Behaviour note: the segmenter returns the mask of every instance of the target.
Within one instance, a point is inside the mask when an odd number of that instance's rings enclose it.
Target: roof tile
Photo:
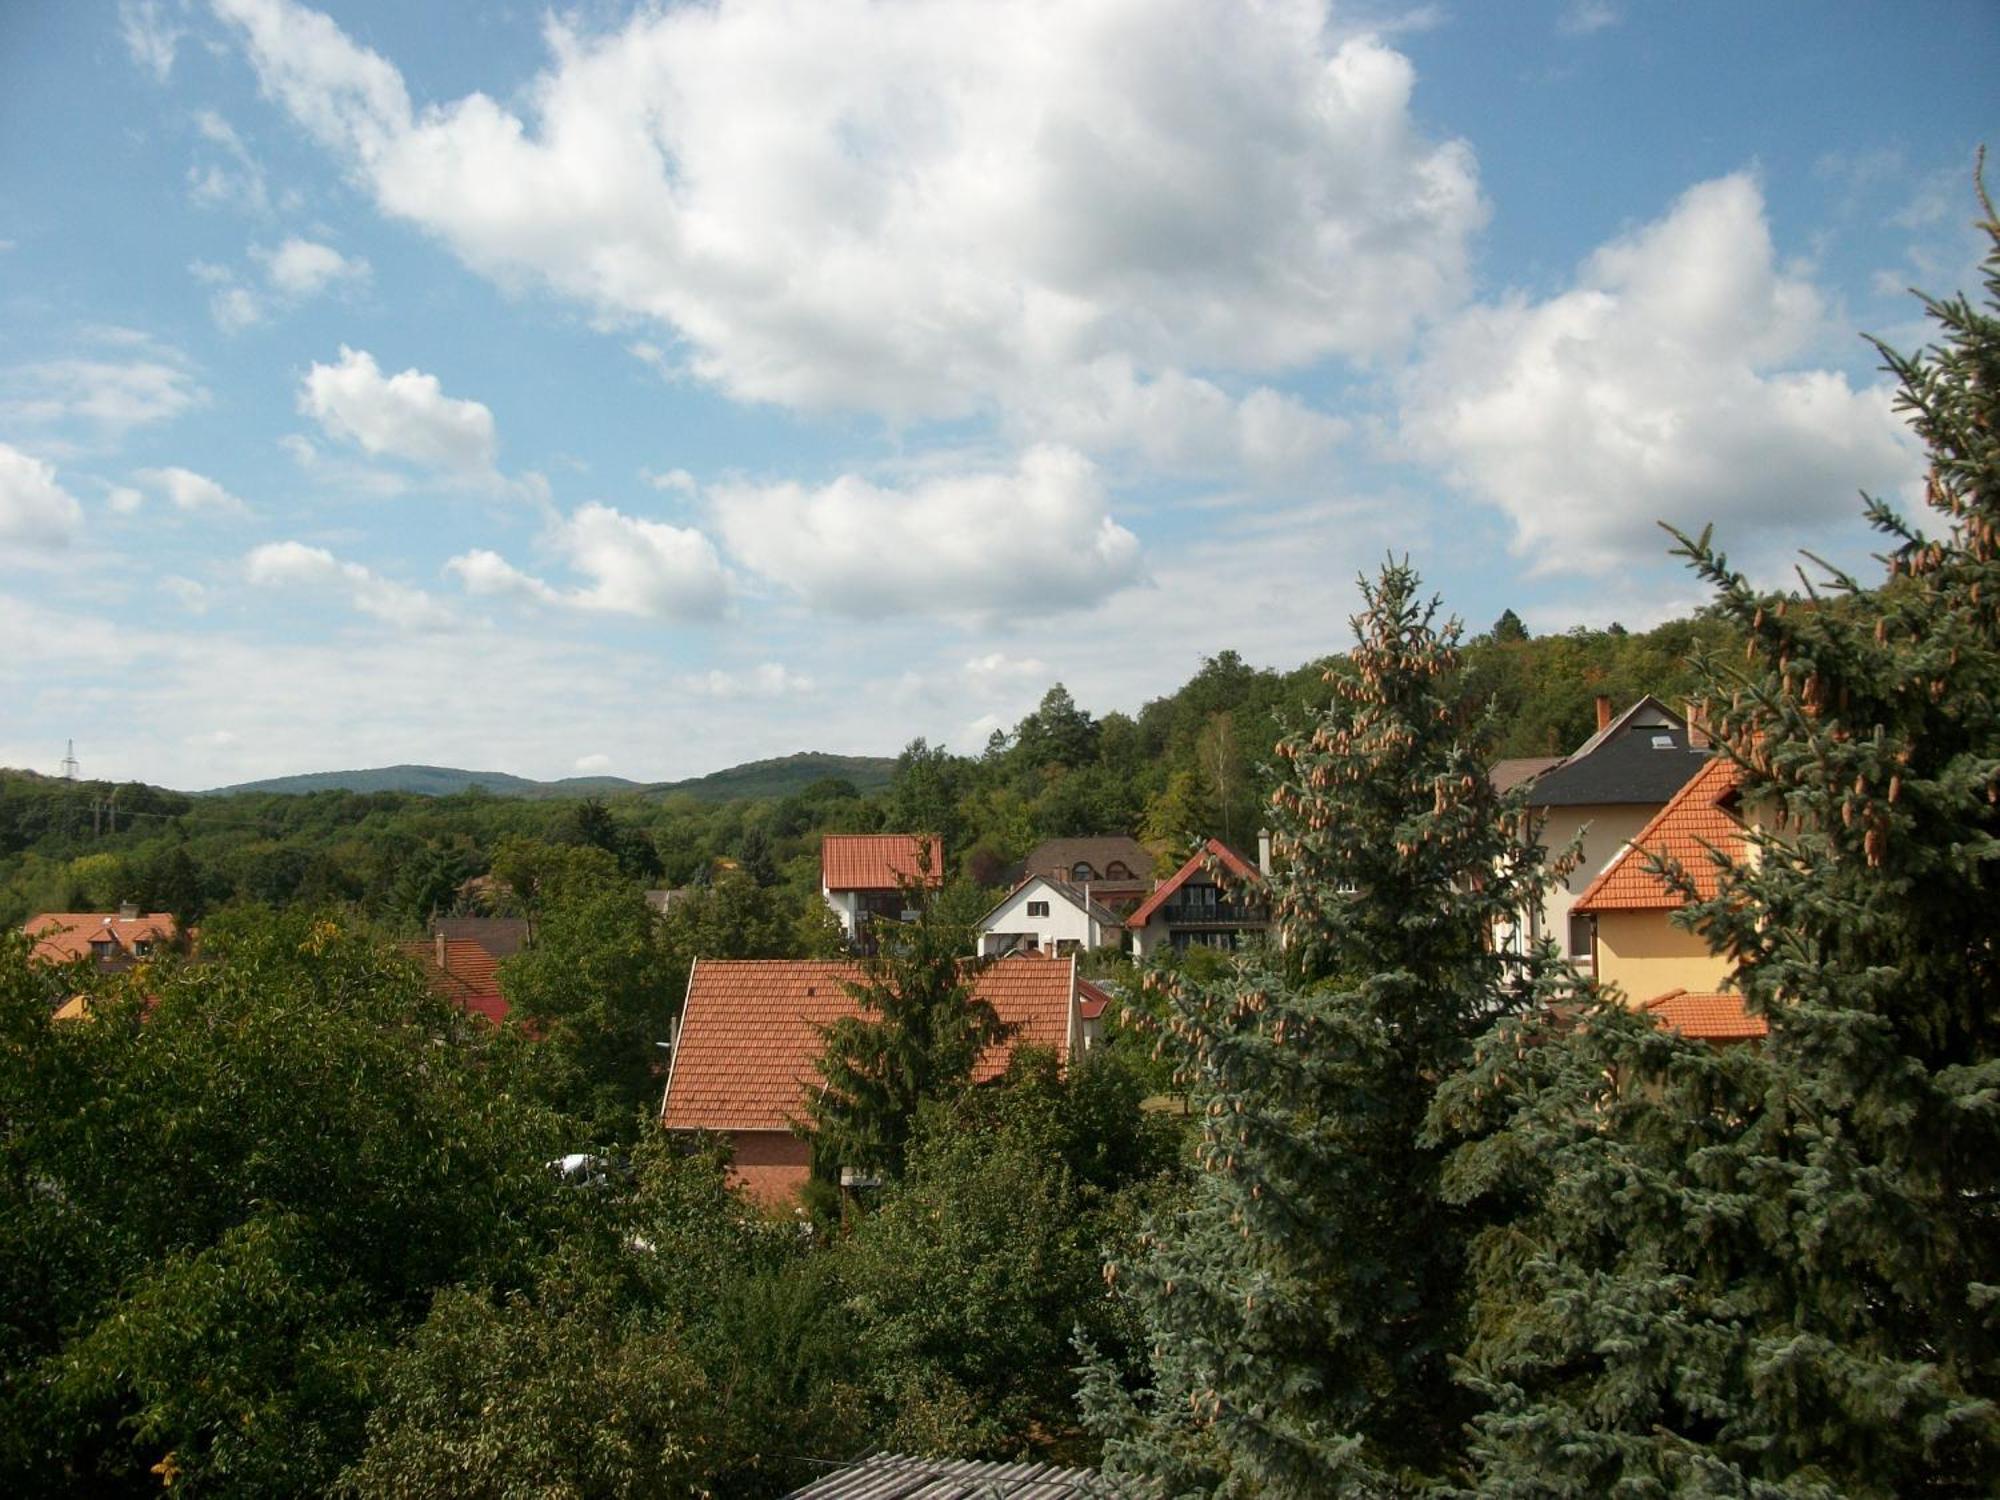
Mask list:
[[[851,961],[699,959],[693,968],[661,1121],[672,1129],[783,1130],[803,1114],[806,1093],[819,1087],[817,1064],[824,1047],[820,1028],[861,1011],[845,985],[861,981],[863,966]],[[1019,1028],[1011,1039],[988,1050],[975,1069],[974,1082],[987,1082],[1003,1073],[1016,1046],[1035,1045],[1067,1057],[1074,972],[1073,961],[1024,956],[999,960],[978,973],[974,993],[990,1003],[1001,1021]]]
[[[1683,905],[1683,898],[1648,868],[1649,855],[1678,863],[1692,878],[1702,900],[1712,899],[1719,887],[1719,871],[1709,851],[1711,847],[1734,855],[1743,835],[1743,824],[1724,804],[1741,783],[1741,768],[1720,754],[1710,759],[1593,881],[1572,906],[1578,912],[1673,910]]]
[[[1741,996],[1727,993],[1695,994],[1678,988],[1649,1001],[1643,1008],[1652,1014],[1660,1025],[1695,1040],[1720,1041],[1760,1039],[1768,1035],[1769,1027],[1765,1018],[1747,1013]]]
[[[827,890],[891,890],[918,878],[919,837],[912,834],[888,834],[874,835],[826,834],[822,844],[822,875]],[[930,837],[930,871],[924,883],[929,886],[942,885],[944,863],[941,839]]]

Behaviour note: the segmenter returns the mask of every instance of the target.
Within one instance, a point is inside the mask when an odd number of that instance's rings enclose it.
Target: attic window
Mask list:
[[[1131,878],[1131,873],[1128,867],[1122,862],[1114,861],[1107,866],[1106,878],[1123,880]]]
[[[1651,737],[1652,748],[1659,750],[1671,750],[1675,748],[1675,743],[1671,734],[1656,734]]]
[[[1086,862],[1079,861],[1071,867],[1070,877],[1073,881],[1081,882],[1090,880],[1094,878],[1094,872],[1091,866]]]

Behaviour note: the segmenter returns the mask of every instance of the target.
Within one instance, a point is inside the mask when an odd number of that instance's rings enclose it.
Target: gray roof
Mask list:
[[[982,928],[1028,884],[1037,879],[1044,881],[1055,893],[1101,924],[1115,928],[1122,927],[1124,919],[1066,880],[1050,875],[1039,875],[1031,871],[1022,877],[996,905],[984,914],[978,925]]]
[[[1701,768],[1710,752],[1690,745],[1684,719],[1648,694],[1623,712],[1559,764],[1535,778],[1527,798],[1533,806],[1627,805],[1663,805]]]
[[[1502,759],[1494,762],[1489,771],[1489,776],[1495,790],[1504,793],[1554,767],[1562,764],[1564,756],[1534,756]]]
[[[835,1471],[791,1493],[786,1500],[1077,1500],[1081,1497],[1097,1497],[1101,1500],[1131,1500],[1138,1492],[1117,1487],[1093,1471],[1031,1463],[982,1462],[879,1454]]]
[[[500,917],[441,917],[434,920],[433,932],[452,940],[472,942],[495,959],[506,959],[518,953],[530,940],[530,925],[525,919]]]
[[[1104,871],[1112,862],[1122,862],[1130,871],[1129,884],[1149,882],[1155,866],[1155,855],[1127,833],[1045,840],[1029,853],[1015,879],[1031,873],[1058,874],[1067,880],[1077,862],[1087,863],[1095,873],[1092,880],[1093,885],[1106,879]],[[1129,883],[1121,878],[1116,884]]]

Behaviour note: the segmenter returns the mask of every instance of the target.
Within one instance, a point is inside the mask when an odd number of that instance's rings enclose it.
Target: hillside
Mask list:
[[[895,762],[892,758],[805,753],[747,763],[679,782],[647,784],[612,776],[582,776],[544,782],[500,772],[409,764],[377,768],[306,773],[224,786],[194,794],[207,797],[243,794],[301,795],[338,789],[362,793],[396,792],[445,797],[477,787],[497,796],[534,799],[598,796],[635,793],[656,797],[684,794],[704,802],[721,802],[737,798],[774,798],[789,795],[830,776],[845,779],[864,792],[887,785]]]

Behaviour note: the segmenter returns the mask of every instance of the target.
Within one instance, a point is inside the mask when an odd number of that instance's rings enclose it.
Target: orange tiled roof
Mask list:
[[[822,877],[827,890],[894,890],[904,881],[915,881],[918,876],[919,836],[906,834],[856,835],[825,835],[822,846]],[[930,873],[924,884],[935,887],[943,883],[943,854],[941,840],[934,835],[930,840]]]
[[[1254,865],[1219,840],[1210,838],[1180,869],[1159,884],[1145,901],[1126,918],[1125,924],[1128,928],[1139,929],[1145,927],[1153,914],[1170,896],[1203,870],[1211,857],[1240,880],[1251,883],[1262,882],[1262,874]]]
[[[1644,1006],[1662,1027],[1676,1031],[1691,1039],[1715,1041],[1760,1039],[1768,1035],[1769,1027],[1764,1017],[1747,1014],[1740,995],[1722,993],[1694,994],[1678,988],[1655,998]]]
[[[497,973],[499,962],[479,943],[464,939],[445,939],[443,966],[438,965],[437,940],[403,942],[399,948],[419,964],[433,993],[497,1023],[508,1014]]]
[[[1691,875],[1702,900],[1714,897],[1720,875],[1705,845],[1730,853],[1744,827],[1724,803],[1740,784],[1741,768],[1725,756],[1716,755],[1702,767],[1583,892],[1571,909],[1578,912],[1673,910],[1683,905],[1682,898],[1648,868],[1648,855],[1673,860]]]
[[[861,979],[862,965],[848,961],[699,959],[693,969],[661,1119],[669,1129],[784,1130],[804,1114],[805,1094],[820,1087],[816,1066],[825,1046],[818,1028],[860,1011],[845,985]],[[975,1083],[999,1077],[1017,1045],[1040,1045],[1067,1059],[1074,961],[1022,956],[998,960],[979,973],[974,993],[991,1004],[1001,1021],[1019,1028],[1012,1038],[988,1050],[974,1071]]]
[[[177,929],[174,917],[167,913],[151,913],[128,918],[115,913],[44,913],[31,917],[21,929],[35,941],[31,956],[47,962],[64,962],[93,957],[92,941],[108,937],[114,942],[117,957],[133,957],[135,943],[146,939],[162,946],[175,942]]]

